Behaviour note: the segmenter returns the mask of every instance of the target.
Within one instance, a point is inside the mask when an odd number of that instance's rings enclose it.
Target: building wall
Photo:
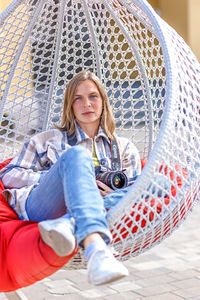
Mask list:
[[[148,0],[148,1],[151,5],[152,6],[156,9],[159,9],[160,5],[159,4],[159,0]]]
[[[13,1],[11,0],[0,0],[0,13]]]
[[[196,55],[199,61],[200,61],[200,0],[190,0],[191,5],[189,6],[188,11],[188,42],[192,49]]]
[[[161,17],[181,35],[186,42],[191,48],[194,53],[200,62],[200,19],[199,15],[200,9],[200,0],[149,0],[149,3],[157,10],[159,10]]]
[[[166,22],[170,25],[184,38],[187,43],[188,41],[188,20],[187,16],[188,12],[188,0],[159,0],[159,1],[161,16]]]

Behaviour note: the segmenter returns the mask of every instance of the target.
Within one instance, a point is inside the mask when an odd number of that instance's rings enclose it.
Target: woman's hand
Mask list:
[[[110,188],[110,187],[98,180],[96,180],[97,185],[99,189],[101,196],[103,196],[103,197],[113,192],[114,190]]]

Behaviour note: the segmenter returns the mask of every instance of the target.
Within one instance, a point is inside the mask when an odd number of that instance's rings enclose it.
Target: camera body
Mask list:
[[[119,189],[125,188],[128,184],[128,179],[125,173],[121,171],[110,171],[106,172],[100,172],[96,175],[96,179],[102,182],[114,190]]]

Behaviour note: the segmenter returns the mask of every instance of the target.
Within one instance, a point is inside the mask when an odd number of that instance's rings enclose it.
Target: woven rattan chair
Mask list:
[[[139,254],[162,240],[181,224],[197,199],[200,180],[200,68],[196,58],[180,36],[159,17],[145,0],[15,0],[0,16],[0,153],[2,161],[13,156],[27,139],[33,134],[53,127],[55,123],[59,123],[62,108],[63,94],[68,81],[74,74],[83,69],[90,69],[98,75],[106,86],[116,122],[117,132],[133,140],[140,152],[141,158],[147,160],[141,175],[125,198],[108,212],[108,222],[113,235],[113,246],[119,259],[124,260]],[[84,265],[81,250],[68,265],[72,268],[79,268]]]

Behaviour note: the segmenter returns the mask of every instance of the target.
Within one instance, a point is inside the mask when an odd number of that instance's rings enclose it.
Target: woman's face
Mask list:
[[[72,106],[73,112],[77,122],[79,125],[83,130],[88,128],[92,126],[97,130],[99,126],[100,122],[100,118],[102,113],[102,109],[103,103],[101,96],[98,89],[96,85],[93,81],[89,80],[85,80],[85,81],[79,83],[79,84],[76,89]]]

